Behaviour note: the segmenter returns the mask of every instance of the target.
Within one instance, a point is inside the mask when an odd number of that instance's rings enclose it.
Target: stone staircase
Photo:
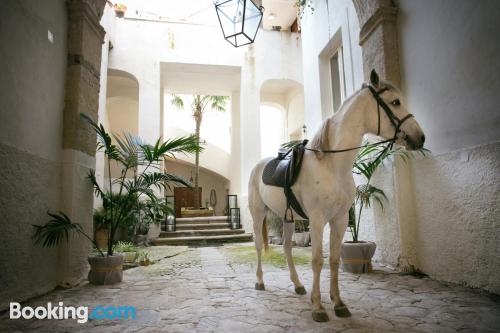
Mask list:
[[[202,245],[229,242],[241,242],[252,241],[253,235],[245,233],[244,229],[231,229],[226,216],[213,216],[209,217],[176,218],[176,231],[172,232],[168,232],[162,231],[157,239],[153,241],[153,245]]]

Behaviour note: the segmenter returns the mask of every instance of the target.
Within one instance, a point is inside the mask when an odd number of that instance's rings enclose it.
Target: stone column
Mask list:
[[[160,82],[160,67],[159,62],[151,60],[141,69],[138,77],[139,85],[138,127],[138,134],[146,143],[154,144],[158,138],[162,135],[162,127],[161,94],[163,93]],[[157,238],[161,231],[159,225],[152,224],[148,233],[148,238]],[[163,191],[155,189],[156,194],[160,196],[163,195]],[[144,167],[140,167],[141,173]],[[161,165],[159,170],[162,170]]]
[[[101,60],[101,49],[105,32],[99,23],[106,0],[67,0],[68,22],[68,34],[67,38],[68,56],[66,79],[66,89],[65,106],[63,118],[63,150],[61,210],[67,214],[73,221],[81,224],[86,233],[92,236],[93,226],[92,222],[93,200],[92,187],[87,177],[89,170],[95,167],[96,135],[80,117],[80,113],[84,113],[97,120],[99,97],[99,84]],[[59,253],[59,285],[70,286],[84,278],[88,269],[87,258],[91,245],[87,240],[81,237],[72,237],[68,243],[61,246]]]
[[[376,70],[381,78],[387,80],[400,87],[401,81],[397,29],[396,24],[398,9],[392,0],[353,0],[360,24],[360,35],[359,39],[363,55],[363,70],[366,83],[372,69]],[[415,241],[417,227],[417,223],[413,190],[411,169],[409,164],[396,161],[394,167],[394,195],[396,199],[394,203],[401,242],[401,247],[399,257],[399,267],[403,270],[413,270],[417,265],[417,257]]]
[[[392,4],[392,0],[373,0],[369,1],[361,0],[352,0],[357,12],[360,25],[360,33],[359,42],[362,47],[363,59],[363,66],[365,81],[368,81],[369,75],[372,69],[376,69],[381,77],[390,81],[398,87],[401,81],[400,74],[399,57],[396,22],[398,8]]]
[[[252,232],[252,221],[248,207],[248,182],[252,169],[261,158],[260,112],[260,94],[261,80],[257,79],[255,64],[255,48],[252,43],[245,54],[245,61],[242,68],[241,79],[240,102],[240,140],[241,172],[240,177],[241,194],[238,198],[238,204],[241,210],[240,211],[242,225],[247,232]]]

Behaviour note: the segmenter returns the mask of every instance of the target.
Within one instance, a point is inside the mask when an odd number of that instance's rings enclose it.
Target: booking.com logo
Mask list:
[[[57,320],[76,319],[78,323],[85,323],[89,320],[112,319],[136,319],[136,309],[132,306],[98,306],[89,311],[89,307],[85,306],[80,306],[76,307],[72,306],[64,306],[63,302],[59,302],[55,307],[51,302],[47,302],[47,306],[38,306],[34,308],[29,306],[22,307],[20,303],[14,302],[10,302],[10,319],[30,319],[34,318],[39,319],[53,319]]]

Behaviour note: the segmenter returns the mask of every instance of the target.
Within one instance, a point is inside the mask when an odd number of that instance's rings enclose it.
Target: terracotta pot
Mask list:
[[[297,246],[304,247],[305,247],[309,246],[310,240],[310,232],[303,232],[299,233],[295,233],[294,235],[295,241]]]
[[[341,249],[341,267],[344,272],[348,272],[357,274],[370,272],[372,268],[371,260],[375,252],[376,248],[376,244],[373,242],[360,242],[356,243],[350,242],[343,242]]]
[[[118,283],[122,281],[123,277],[123,269],[122,267],[124,258],[122,254],[113,254],[115,255],[102,257],[103,256],[96,256],[88,257],[88,261],[91,267],[88,275],[88,279],[90,283],[100,285],[106,285]]]

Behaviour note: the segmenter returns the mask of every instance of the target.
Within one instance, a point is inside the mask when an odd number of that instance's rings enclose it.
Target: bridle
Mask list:
[[[315,152],[326,153],[338,153],[350,151],[355,150],[360,148],[371,147],[388,143],[390,144],[382,151],[384,152],[388,149],[392,149],[393,145],[395,141],[400,138],[405,139],[407,136],[405,132],[401,128],[402,124],[407,120],[415,116],[411,114],[407,115],[401,119],[397,117],[385,102],[380,96],[383,93],[389,89],[385,87],[377,91],[371,84],[367,86],[377,103],[377,116],[378,118],[377,135],[380,135],[380,109],[381,107],[389,119],[395,130],[394,136],[390,139],[385,140],[374,143],[364,145],[350,148],[333,150],[324,150],[312,148],[305,147],[304,149]]]
[[[380,96],[384,91],[390,90],[386,87],[382,88],[381,90],[377,91],[375,89],[372,85],[369,85],[368,88],[377,102],[378,126],[377,135],[380,135],[380,108],[381,106],[395,129],[394,142],[398,137],[398,133],[403,133],[404,137],[407,135],[400,129],[403,123],[410,118],[415,117],[411,114],[407,115],[400,120],[392,111],[385,102]]]

